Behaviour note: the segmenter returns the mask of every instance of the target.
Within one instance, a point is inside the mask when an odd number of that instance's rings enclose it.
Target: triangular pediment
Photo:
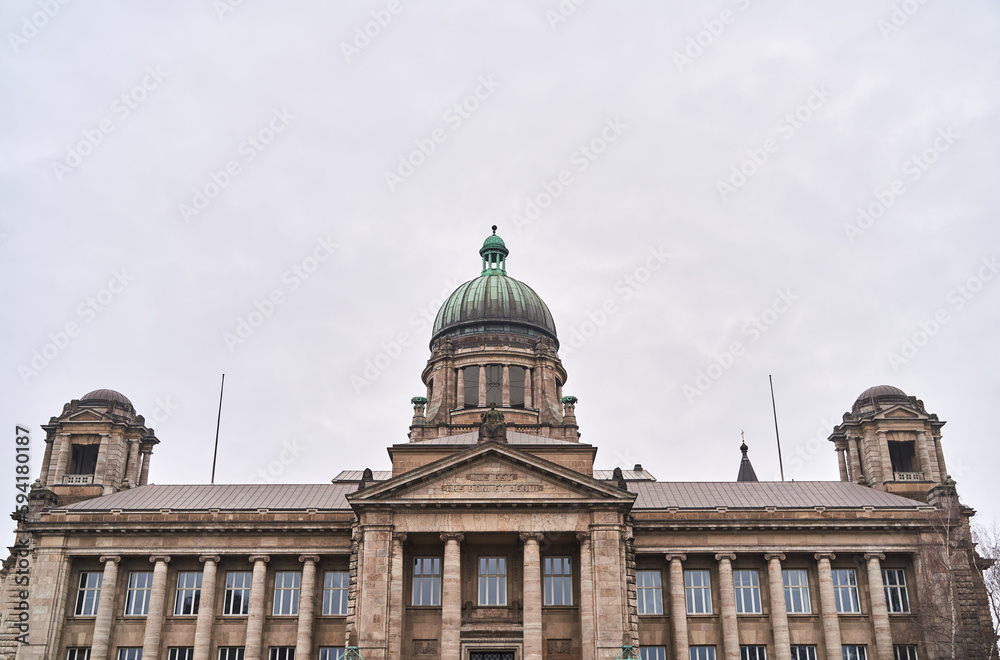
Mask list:
[[[84,410],[70,416],[67,420],[74,422],[97,422],[106,421],[106,417],[92,410]]]
[[[631,503],[636,495],[619,489],[613,483],[595,479],[503,444],[491,442],[476,446],[415,470],[356,492],[348,497],[352,504],[375,503],[431,503],[440,504],[459,503],[508,503],[522,505],[552,505],[597,501]]]
[[[910,419],[910,420],[923,418],[927,417],[909,408],[902,405],[898,405],[882,412],[875,418],[892,419]]]

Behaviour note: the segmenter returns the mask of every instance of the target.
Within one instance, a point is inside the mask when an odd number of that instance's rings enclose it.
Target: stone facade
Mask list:
[[[940,423],[918,400],[886,386],[864,392],[830,437],[839,460],[841,482],[661,483],[644,470],[595,470],[596,447],[580,442],[573,397],[562,396],[566,376],[549,312],[526,286],[489,278],[506,278],[506,248],[495,234],[483,246],[483,276],[460,289],[463,299],[446,303],[436,329],[407,441],[389,446],[391,470],[340,473],[329,485],[146,486],[152,448],[158,441],[122,394],[102,389],[73,402],[47,425],[46,457],[2,575],[5,594],[0,659],[332,660],[354,652],[369,660],[608,660],[641,655],[649,660],[682,659],[996,658],[979,557],[968,533],[972,510],[962,505],[945,470]]]

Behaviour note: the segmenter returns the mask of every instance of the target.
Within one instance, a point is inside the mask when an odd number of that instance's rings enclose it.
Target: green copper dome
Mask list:
[[[487,238],[479,252],[483,259],[483,271],[481,276],[459,286],[443,304],[436,317],[432,334],[432,342],[442,335],[456,335],[483,332],[510,332],[535,336],[547,336],[558,344],[555,325],[548,307],[531,287],[507,275],[505,269],[508,250],[500,237],[495,235],[496,225],[493,234]]]

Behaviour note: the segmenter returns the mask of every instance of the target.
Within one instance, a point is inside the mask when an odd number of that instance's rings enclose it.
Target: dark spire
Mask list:
[[[746,445],[744,440],[741,445],[742,458],[737,479],[737,482],[757,482],[758,480],[747,453],[748,451],[748,446]],[[744,433],[741,430],[741,439]]]

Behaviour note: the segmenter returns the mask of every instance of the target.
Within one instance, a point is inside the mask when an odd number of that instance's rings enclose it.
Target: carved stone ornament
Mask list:
[[[555,655],[568,655],[571,651],[571,640],[567,639],[550,639],[548,642],[548,653]]]
[[[438,643],[436,639],[429,640],[413,640],[413,651],[414,655],[436,655],[438,651]]]
[[[491,403],[488,411],[481,416],[482,422],[479,432],[478,442],[496,441],[507,444],[506,429],[503,412],[496,410],[496,403]]]

